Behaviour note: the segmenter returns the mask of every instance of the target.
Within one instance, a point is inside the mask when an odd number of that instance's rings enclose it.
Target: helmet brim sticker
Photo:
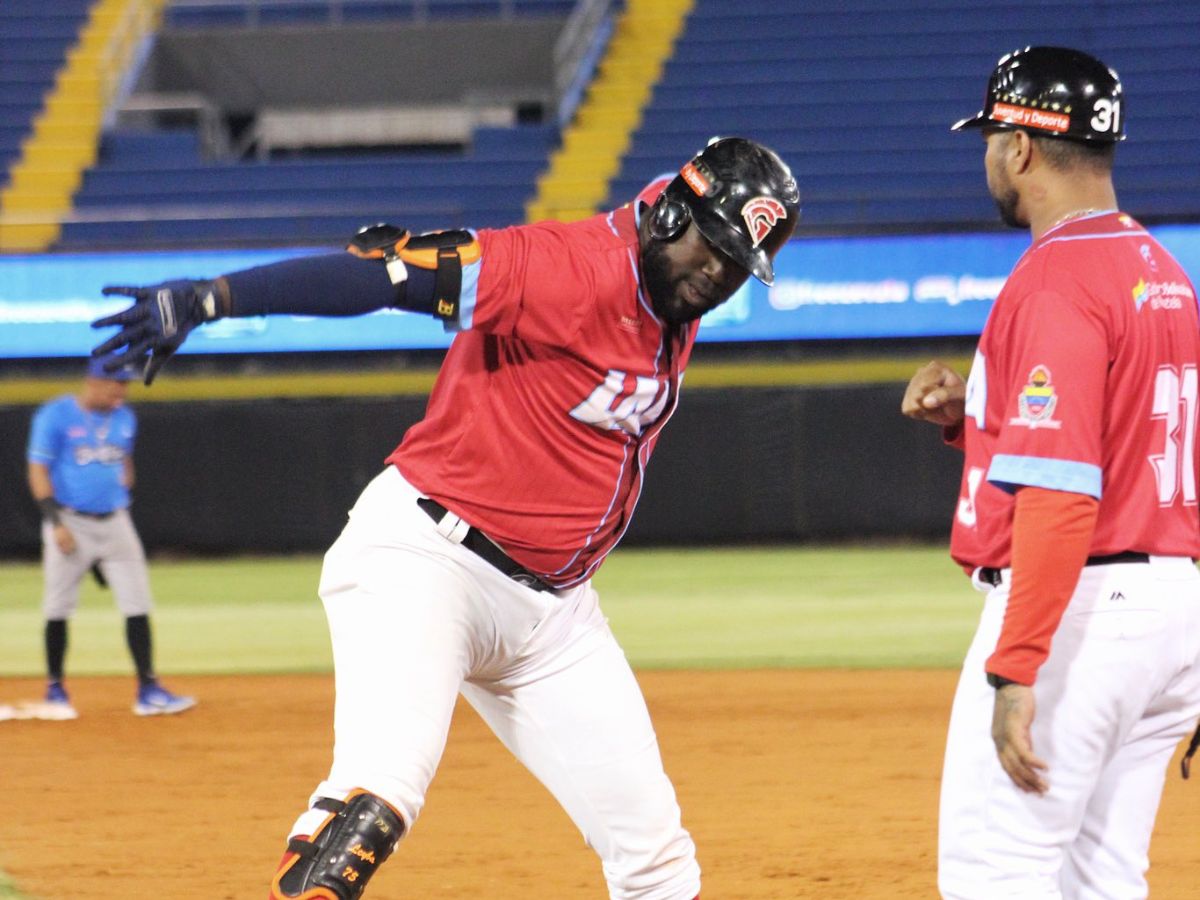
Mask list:
[[[688,162],[681,170],[681,176],[690,189],[698,196],[704,197],[713,192],[713,185],[711,181],[699,168],[694,162]]]
[[[1024,128],[1031,128],[1058,133],[1067,133],[1070,128],[1070,116],[1062,113],[1013,105],[996,101],[991,111],[990,120]]]

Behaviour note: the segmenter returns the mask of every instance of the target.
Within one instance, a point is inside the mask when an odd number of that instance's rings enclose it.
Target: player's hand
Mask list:
[[[942,362],[934,360],[919,369],[909,382],[902,401],[901,411],[906,416],[944,426],[954,426],[962,422],[965,412],[966,382],[959,374]]]
[[[113,372],[124,365],[145,361],[143,376],[145,385],[151,384],[157,372],[184,341],[191,330],[198,325],[219,317],[220,311],[213,281],[176,280],[145,287],[105,286],[102,291],[105,296],[121,295],[133,298],[134,304],[121,312],[93,321],[92,328],[119,326],[119,332],[92,350],[92,356],[102,356],[116,351],[119,355],[105,366]]]
[[[75,540],[73,534],[66,525],[58,524],[53,527],[53,537],[58,548],[63,555],[70,555],[74,553],[77,545]]]
[[[992,734],[1001,766],[1020,790],[1031,793],[1044,794],[1048,789],[1048,785],[1042,775],[1048,768],[1047,764],[1033,753],[1030,730],[1035,714],[1035,700],[1032,688],[1021,684],[1007,684],[995,690],[995,702],[993,714]]]

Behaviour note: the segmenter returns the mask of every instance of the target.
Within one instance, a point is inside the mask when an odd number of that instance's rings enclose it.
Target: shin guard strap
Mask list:
[[[326,888],[339,900],[358,900],[375,870],[390,856],[404,831],[403,819],[378,796],[360,791],[343,802],[323,799],[313,806],[335,813],[311,840],[297,838],[289,842],[288,851],[300,857],[278,878],[278,887],[283,897],[304,897],[309,889]]]

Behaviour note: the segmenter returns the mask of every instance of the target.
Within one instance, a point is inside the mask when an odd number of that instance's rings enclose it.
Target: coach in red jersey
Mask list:
[[[773,257],[796,228],[799,195],[790,171],[774,152],[748,139],[714,140],[675,175],[655,182],[630,204],[583,221],[421,235],[383,224],[359,231],[346,252],[287,261],[202,281],[182,280],[141,288],[105,288],[135,300],[130,308],[95,324],[120,330],[95,351],[144,364],[147,385],[193,327],[220,317],[283,313],[342,316],[391,307],[433,315],[455,333],[421,422],[412,427],[351,511],[348,524],[325,558],[319,589],[329,622],[336,677],[335,742],[332,769],[296,822],[270,890],[271,900],[358,900],[371,876],[415,823],[444,747],[456,698],[460,691],[510,750],[550,789],[601,859],[610,897],[616,900],[693,900],[700,892],[700,873],[639,687],[602,613],[590,578],[628,528],[655,442],[673,411],[701,315],[727,300],[751,275],[771,284]]]
[[[948,440],[964,449],[965,461],[950,550],[986,597],[978,630],[965,662],[951,714],[940,807],[939,884],[944,899],[983,900],[990,898],[1145,898],[1149,842],[1169,760],[1200,714],[1200,579],[1193,561],[1200,553],[1196,442],[1200,332],[1195,291],[1179,265],[1143,227],[1118,208],[1111,176],[1115,144],[1124,138],[1123,95],[1117,74],[1089,55],[1064,48],[1032,47],[1002,57],[989,83],[982,112],[954,126],[983,134],[987,184],[1005,223],[1031,229],[1033,241],[994,302],[967,381],[937,361],[917,371],[902,401],[904,414],[946,426]]]

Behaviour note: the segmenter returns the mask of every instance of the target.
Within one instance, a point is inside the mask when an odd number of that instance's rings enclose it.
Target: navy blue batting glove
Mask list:
[[[92,328],[119,327],[118,333],[93,349],[93,357],[117,353],[104,367],[112,372],[132,363],[144,363],[143,377],[145,385],[150,385],[158,371],[183,342],[192,328],[220,316],[213,281],[175,280],[146,287],[105,286],[101,292],[106,296],[122,295],[132,298],[135,303],[123,311],[94,321]]]

